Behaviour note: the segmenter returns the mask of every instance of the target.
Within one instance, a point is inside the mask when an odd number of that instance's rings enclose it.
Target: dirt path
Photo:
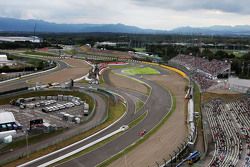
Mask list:
[[[184,89],[187,82],[177,74],[170,71],[168,75],[156,76],[148,76],[143,78],[154,81],[166,88],[169,89],[176,98],[176,109],[171,116],[167,121],[156,133],[143,143],[127,154],[123,156],[111,164],[110,167],[135,167],[156,166],[156,161],[163,163],[163,158],[169,159],[169,154],[172,154],[174,150],[177,150],[177,146],[179,146],[184,140],[187,135],[186,117],[185,110],[185,103],[186,103],[184,98],[185,94]]]
[[[66,63],[71,67],[62,70],[50,73],[50,74],[35,78],[31,80],[29,80],[29,83],[34,83],[38,82],[44,84],[56,82],[61,83],[67,81],[71,80],[69,79],[74,79],[79,78],[87,74],[91,66],[88,65],[85,61],[77,59],[65,59],[64,62]]]
[[[72,67],[87,68],[91,67],[84,61],[79,59],[75,59],[69,58],[67,59],[66,59],[63,61]]]

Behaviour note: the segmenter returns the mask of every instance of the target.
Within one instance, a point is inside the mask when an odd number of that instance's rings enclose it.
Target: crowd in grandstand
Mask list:
[[[249,167],[250,165],[250,97],[246,97],[239,100],[230,103],[226,103],[221,100],[217,99],[212,101],[205,105],[204,110],[207,116],[212,135],[213,140],[215,143],[215,151],[209,165],[211,167],[232,167],[236,166]]]
[[[219,74],[223,72],[228,69],[230,68],[229,63],[226,63],[228,62],[212,59],[214,60],[210,61],[208,59],[200,57],[193,56],[180,54],[179,55],[171,59],[171,61],[184,66],[188,69],[192,71],[192,70],[196,70],[198,69],[203,72],[215,77]]]
[[[193,79],[200,85],[202,89],[207,89],[216,83],[215,81],[208,78],[200,73],[195,73],[192,75],[192,79]]]
[[[91,47],[89,51],[90,51],[94,54],[96,55],[105,56],[118,57],[119,54],[119,58],[128,59],[132,58],[131,57],[131,55],[127,54],[129,53],[124,52],[109,50],[105,49],[92,48]]]
[[[179,54],[179,55],[175,57],[170,60],[171,63],[179,64],[179,65],[183,66],[194,74],[193,77],[200,85],[202,89],[206,89],[213,85],[216,82],[212,81],[212,80],[216,79],[218,75],[230,69],[230,65],[228,62],[217,60],[213,59],[215,60],[210,61],[207,59],[201,57],[197,57],[188,55]]]

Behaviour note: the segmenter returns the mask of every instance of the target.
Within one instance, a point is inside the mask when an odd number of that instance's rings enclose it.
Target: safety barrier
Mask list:
[[[164,65],[159,65],[164,68],[175,72],[182,76],[182,77],[187,79],[188,77],[184,72],[176,68]]]

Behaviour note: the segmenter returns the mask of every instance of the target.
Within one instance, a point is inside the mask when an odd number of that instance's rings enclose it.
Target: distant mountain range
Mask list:
[[[214,35],[250,35],[250,25],[246,25],[228,26],[222,26],[214,25],[216,26],[206,27],[202,27],[198,28],[192,27],[186,26],[188,27],[181,27],[174,29],[170,31],[171,33],[186,34],[197,34]]]
[[[141,34],[143,33],[152,34],[159,33],[162,31],[148,29],[144,29],[133,26],[130,26],[122,24],[62,24],[52,23],[41,20],[24,20],[9,18],[4,18],[0,17],[0,31],[15,32],[33,32],[34,30],[35,24],[36,26],[36,32],[53,32],[57,33],[62,32],[103,32],[124,33],[137,33]]]
[[[101,32],[124,33],[147,34],[192,34],[215,35],[250,35],[250,25],[228,26],[216,26],[196,28],[194,27],[181,27],[168,31],[161,30],[145,29],[134,26],[130,26],[122,24],[60,24],[48,22],[41,20],[25,20],[9,18],[0,17],[0,32],[33,32],[36,24],[36,32],[53,32],[57,33],[62,32]]]

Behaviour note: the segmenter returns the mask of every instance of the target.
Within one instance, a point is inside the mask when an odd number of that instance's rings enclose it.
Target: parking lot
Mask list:
[[[73,127],[82,122],[87,121],[89,113],[89,105],[78,97],[61,95],[55,96],[42,96],[26,98],[20,98],[14,101],[9,102],[12,104],[4,105],[0,106],[0,109],[11,112],[13,113],[16,120],[22,127],[23,130],[29,130],[31,131],[38,128],[43,129],[53,128],[53,129]],[[31,121],[36,122],[38,120],[42,120],[42,125],[41,123],[35,124],[31,126]]]

